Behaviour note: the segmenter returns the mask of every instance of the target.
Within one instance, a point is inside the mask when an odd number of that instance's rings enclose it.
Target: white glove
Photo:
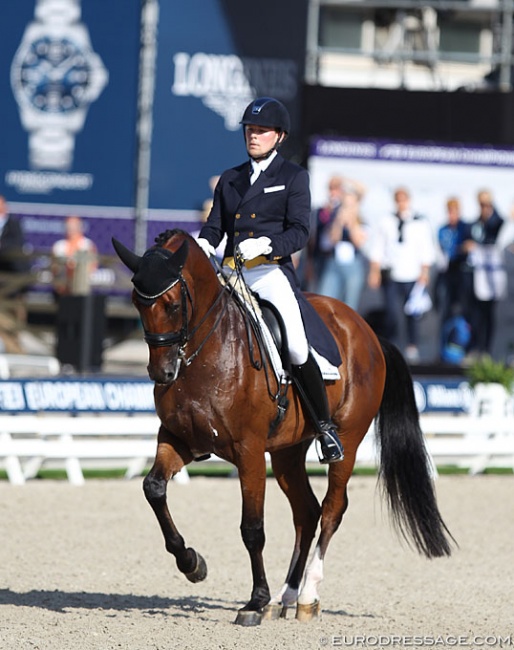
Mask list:
[[[271,253],[272,250],[270,238],[265,236],[255,239],[249,239],[245,240],[238,245],[238,252],[244,260],[251,260],[261,255],[265,255]]]
[[[197,239],[196,240],[197,244],[199,245],[207,256],[207,257],[214,256],[215,256],[216,252],[213,246],[209,243],[207,239],[203,238],[199,238]]]

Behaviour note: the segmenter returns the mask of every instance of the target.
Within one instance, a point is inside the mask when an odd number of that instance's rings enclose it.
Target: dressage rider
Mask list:
[[[224,265],[234,266],[234,254],[244,260],[243,274],[248,286],[262,298],[268,300],[278,309],[285,323],[294,378],[300,385],[300,394],[311,415],[315,416],[323,464],[343,460],[343,449],[335,426],[331,421],[324,382],[318,366],[309,349],[309,344],[336,366],[340,365],[341,359],[333,338],[321,319],[299,290],[291,255],[304,247],[308,241],[311,209],[308,171],[283,158],[278,150],[290,131],[290,117],[284,105],[276,99],[263,97],[252,101],[245,110],[242,120],[246,147],[250,160],[223,173],[215,189],[212,209],[197,241],[207,255],[213,254],[223,237],[227,235]]]

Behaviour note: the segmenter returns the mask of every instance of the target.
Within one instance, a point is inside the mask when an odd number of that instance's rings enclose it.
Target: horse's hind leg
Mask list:
[[[344,461],[329,465],[328,484],[328,489],[322,504],[321,521],[321,531],[311,559],[308,563],[303,584],[298,599],[296,618],[302,621],[307,621],[317,616],[320,610],[320,601],[318,589],[323,579],[324,559],[329,543],[340,524],[348,506],[347,485],[351,475],[355,461],[356,446],[351,445],[346,439],[345,450],[345,456]]]
[[[296,604],[299,590],[308,556],[310,547],[315,534],[321,511],[319,503],[311,488],[305,467],[306,452],[310,443],[308,442],[271,453],[272,468],[277,482],[288,499],[292,509],[295,532],[295,543],[289,568],[284,585],[279,592],[272,600],[268,609],[268,614],[271,618],[278,614],[284,615],[287,607]]]
[[[143,481],[143,487],[145,495],[157,518],[164,537],[166,550],[175,556],[178,569],[192,582],[198,582],[206,578],[207,568],[204,559],[192,548],[187,548],[183,538],[178,531],[168,509],[166,494],[168,482],[172,476],[179,472],[186,463],[184,459],[192,460],[188,451],[165,430],[161,428],[159,435],[157,452],[154,464],[150,471]]]

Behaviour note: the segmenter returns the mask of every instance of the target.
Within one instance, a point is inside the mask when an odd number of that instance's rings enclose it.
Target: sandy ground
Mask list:
[[[265,622],[259,627],[245,628],[234,625],[235,613],[250,594],[250,565],[239,535],[240,496],[237,479],[194,478],[189,485],[170,485],[171,509],[186,541],[204,555],[210,571],[206,581],[193,585],[177,572],[173,559],[166,554],[158,526],[142,494],[141,481],[88,481],[84,487],[73,487],[64,482],[37,481],[18,487],[0,483],[0,650],[34,650],[261,649],[290,648],[310,650],[329,647],[506,647],[514,644],[514,476],[440,477],[436,484],[441,511],[460,546],[451,559],[427,561],[400,543],[391,529],[373,478],[354,477],[350,483],[350,506],[343,525],[329,548],[322,591],[322,617],[308,624],[297,622],[292,612],[287,620]],[[268,482],[265,557],[272,592],[282,584],[291,551],[292,529],[288,505],[272,479]],[[326,480],[312,479],[317,493],[322,496]]]

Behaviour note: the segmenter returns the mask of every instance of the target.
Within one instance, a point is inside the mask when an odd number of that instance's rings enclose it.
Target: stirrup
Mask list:
[[[321,464],[327,464],[344,461],[344,450],[333,424],[328,421],[319,422],[322,433],[317,434],[316,441],[319,445],[319,449],[317,448],[318,457]]]

